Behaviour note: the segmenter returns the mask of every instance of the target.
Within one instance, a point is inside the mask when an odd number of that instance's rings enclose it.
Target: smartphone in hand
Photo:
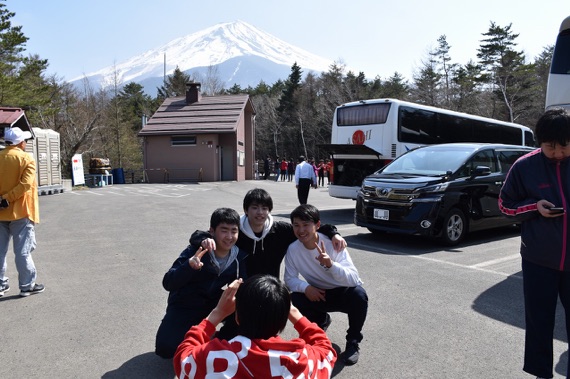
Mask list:
[[[564,208],[562,207],[545,207],[552,213],[564,213]]]

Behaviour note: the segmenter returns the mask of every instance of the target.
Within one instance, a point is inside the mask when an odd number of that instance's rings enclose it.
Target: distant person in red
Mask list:
[[[327,179],[327,186],[332,180],[332,167],[333,169],[332,161],[331,161],[327,159],[325,162],[325,172]]]
[[[280,166],[281,181],[286,181],[287,177],[287,173],[288,165],[287,160],[284,158],[283,157]]]
[[[224,378],[292,378],[323,379],[330,378],[337,356],[333,347],[325,332],[302,315],[297,308],[292,305],[289,290],[280,280],[270,275],[259,275],[250,278],[241,285],[241,280],[234,281],[224,292],[218,304],[200,324],[191,328],[178,348],[173,362],[176,375],[181,379]],[[240,335],[228,341],[212,338],[219,323],[234,312]],[[285,328],[288,319],[300,336],[290,341],[282,339],[279,335]]]

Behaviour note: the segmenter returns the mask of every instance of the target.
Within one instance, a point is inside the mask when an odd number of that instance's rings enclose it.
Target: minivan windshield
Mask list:
[[[437,148],[427,147],[411,151],[399,157],[379,172],[386,174],[405,174],[416,175],[437,176],[446,174],[449,171],[454,172],[460,168],[461,166],[474,151],[465,147],[457,148]]]

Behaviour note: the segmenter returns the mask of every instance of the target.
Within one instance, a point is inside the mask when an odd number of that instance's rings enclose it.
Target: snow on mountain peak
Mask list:
[[[218,24],[186,36],[175,39],[162,46],[156,48],[122,62],[86,75],[88,77],[101,76],[103,83],[111,84],[116,72],[119,82],[126,83],[152,77],[162,77],[166,67],[166,75],[171,74],[176,67],[183,71],[189,70],[196,67],[204,67],[220,64],[232,58],[244,56],[255,56],[269,60],[277,64],[291,66],[296,62],[304,70],[310,70],[320,72],[327,71],[333,61],[321,57],[287,43],[245,22],[239,21]]]

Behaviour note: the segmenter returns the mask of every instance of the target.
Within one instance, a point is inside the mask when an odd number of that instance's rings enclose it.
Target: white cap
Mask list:
[[[31,133],[28,131],[22,131],[20,128],[16,127],[12,127],[14,128],[5,129],[4,136],[4,138],[5,142],[11,145],[17,145],[23,141],[29,139],[33,138],[32,137]]]

